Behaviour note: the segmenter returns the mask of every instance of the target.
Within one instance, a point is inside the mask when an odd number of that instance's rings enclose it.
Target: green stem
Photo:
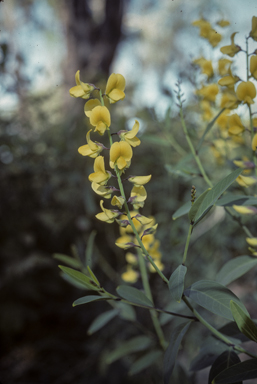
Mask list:
[[[239,346],[235,345],[225,336],[217,330],[202,317],[198,312],[198,311],[193,308],[185,296],[182,297],[182,298],[185,303],[199,321],[208,329],[209,329],[212,334],[219,339],[229,346],[230,346],[235,350],[239,352],[244,353],[251,357],[256,358],[257,356],[256,356],[245,350]]]
[[[184,253],[183,257],[182,264],[185,265],[188,249],[189,245],[192,232],[193,228],[193,226],[194,225],[190,224],[187,238],[185,246]]]

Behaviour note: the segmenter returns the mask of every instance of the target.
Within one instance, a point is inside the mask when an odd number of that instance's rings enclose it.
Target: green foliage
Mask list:
[[[169,282],[169,288],[171,299],[177,300],[175,301],[180,302],[184,291],[184,284],[185,276],[187,271],[187,267],[183,265],[179,265],[181,266],[177,267],[170,277]]]

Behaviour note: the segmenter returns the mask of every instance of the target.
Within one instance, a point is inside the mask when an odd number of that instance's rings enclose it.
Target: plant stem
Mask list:
[[[223,342],[229,346],[230,346],[235,350],[239,352],[244,353],[251,357],[256,358],[257,358],[257,356],[254,355],[242,348],[241,347],[234,344],[225,336],[220,332],[217,330],[202,317],[198,312],[198,311],[193,308],[185,296],[182,297],[182,298],[185,303],[199,321],[208,329],[209,329],[212,334]]]

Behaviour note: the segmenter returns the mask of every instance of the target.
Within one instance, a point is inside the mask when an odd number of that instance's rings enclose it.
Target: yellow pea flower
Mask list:
[[[135,122],[135,123],[131,131],[119,131],[118,134],[121,140],[125,141],[130,145],[133,147],[139,146],[141,142],[136,136],[137,132],[138,134],[139,127],[139,123],[136,119]]]
[[[252,246],[255,247],[257,247],[257,238],[246,238],[247,243]]]
[[[79,70],[76,72],[75,79],[77,85],[73,87],[69,90],[70,95],[75,98],[80,97],[84,99],[88,99],[90,97],[90,93],[94,90],[94,86],[84,83],[80,81],[80,72]]]
[[[138,209],[143,207],[144,205],[144,201],[145,201],[147,197],[147,193],[144,187],[142,186],[136,187],[138,186],[134,186],[132,189],[129,201],[130,202],[133,204],[134,209]]]
[[[250,34],[250,38],[251,36],[253,40],[257,41],[257,17],[255,16],[253,16],[252,19],[252,28]]]
[[[103,149],[103,146],[104,145],[93,142],[90,138],[90,132],[93,130],[89,130],[86,136],[87,142],[88,144],[82,146],[78,148],[78,152],[83,156],[88,156],[92,158],[96,158]]]
[[[221,98],[220,105],[221,108],[233,109],[237,108],[238,104],[240,103],[238,100],[236,95],[234,91],[230,89],[229,91],[223,93]]]
[[[210,102],[206,100],[203,100],[200,102],[200,106],[202,110],[202,114],[201,115],[204,121],[210,121],[212,118],[213,117],[213,113],[211,107]]]
[[[234,76],[231,71],[231,68],[229,68],[228,73],[228,75],[219,80],[218,83],[219,85],[228,87],[229,88],[230,88],[241,79],[237,76]]]
[[[127,252],[125,256],[125,258],[127,262],[127,263],[135,265],[139,263],[138,262],[137,256],[136,256],[132,253],[131,252]]]
[[[113,143],[110,149],[110,167],[114,169],[115,165],[117,165],[118,169],[121,171],[125,170],[124,169],[129,167],[131,163],[131,159],[133,154],[131,146],[127,143],[123,141],[119,141],[121,142],[117,142]]]
[[[94,126],[95,128],[94,132],[98,132],[101,135],[103,135],[108,127],[110,127],[111,122],[110,113],[108,109],[104,106],[98,106],[94,108],[93,108],[91,112],[89,117],[90,121],[90,124]]]
[[[207,38],[209,42],[212,46],[212,47],[216,47],[222,39],[222,35],[217,32],[216,30],[212,29],[209,32],[208,36]]]
[[[153,175],[149,175],[147,176],[132,176],[128,178],[128,181],[132,183],[136,186],[139,186],[144,185],[149,182],[152,176]]]
[[[228,56],[233,57],[241,50],[241,47],[235,44],[234,41],[235,36],[237,32],[234,32],[231,36],[231,45],[221,47],[220,50],[223,54],[227,54]]]
[[[249,171],[246,172],[247,174],[250,170],[251,169],[255,168],[255,167],[254,163],[250,161],[248,157],[244,156],[243,155],[242,160],[234,160],[233,163],[238,167]],[[245,171],[243,172],[245,173]]]
[[[222,111],[222,114],[217,118],[216,122],[220,129],[221,128],[223,130],[227,129],[228,123],[228,115],[230,112],[230,110],[229,109],[225,109],[223,113]]]
[[[212,77],[214,73],[213,70],[212,62],[211,60],[207,60],[203,57],[194,60],[193,63],[199,66],[200,66],[201,70],[202,73],[207,75],[209,79],[211,77]]]
[[[221,19],[223,20],[218,21],[217,24],[218,25],[223,28],[229,26],[230,24],[231,23],[227,20]]]
[[[134,284],[132,283],[134,283],[138,280],[139,274],[137,271],[133,270],[134,269],[130,266],[127,266],[127,271],[121,274],[122,279],[126,282]]]
[[[246,187],[248,187],[256,184],[257,182],[257,178],[253,176],[249,177],[243,176],[241,175],[237,177],[236,180],[240,186],[248,188]]]
[[[229,129],[228,131],[230,135],[237,135],[241,133],[245,130],[245,128],[241,121],[240,117],[236,114],[235,114],[228,116],[228,123]]]
[[[218,61],[218,69],[219,73],[221,76],[225,76],[228,72],[229,68],[232,63],[232,61],[228,59],[224,58],[223,58]]]
[[[96,182],[92,182],[91,186],[94,192],[100,196],[101,196],[107,199],[111,198],[112,193],[112,189],[103,185],[97,184]]]
[[[208,38],[208,36],[211,30],[212,30],[212,26],[211,25],[208,21],[203,18],[200,19],[193,22],[192,21],[192,25],[200,28],[200,36],[204,38]]]
[[[233,205],[234,210],[237,210],[235,211],[241,214],[252,215],[256,215],[257,212],[257,208],[256,208],[252,206],[241,206]]]
[[[257,79],[257,55],[253,55],[252,57],[251,55],[250,62],[250,72],[252,76],[253,76],[256,81]]]
[[[115,103],[120,100],[123,100],[125,97],[124,88],[125,90],[125,78],[120,74],[113,74],[115,73],[111,74],[107,82],[105,93],[110,102],[111,103]]]
[[[200,89],[196,91],[196,94],[202,97],[203,97],[204,100],[208,100],[209,101],[214,102],[219,91],[218,85],[216,84],[209,84],[211,85],[204,86]]]
[[[253,99],[256,97],[256,89],[253,83],[249,81],[245,82],[241,82],[238,86],[236,92],[237,98],[241,101],[243,101],[243,104],[247,103],[248,105],[254,103]]]
[[[107,223],[113,223],[115,220],[120,214],[120,212],[116,211],[109,210],[104,208],[103,205],[103,200],[101,200],[100,203],[101,209],[102,207],[103,212],[100,213],[96,215],[96,218],[101,221],[103,221]]]
[[[124,234],[126,235],[124,235],[120,237],[116,240],[115,245],[119,247],[119,248],[126,249],[130,248],[134,246],[133,239],[131,236]]]
[[[99,99],[92,99],[88,101],[85,104],[84,108],[84,112],[88,118],[89,116],[90,118],[91,113],[93,109],[94,108],[98,106],[101,106],[101,103]]]
[[[88,178],[90,182],[94,182],[100,185],[104,185],[107,183],[111,176],[111,174],[110,172],[105,170],[104,159],[104,157],[103,156],[99,156],[95,159],[94,166],[94,173],[90,174]]]
[[[256,151],[257,147],[257,133],[256,133],[253,138],[252,141],[252,150],[255,151]]]
[[[115,195],[115,197],[114,195],[111,201],[111,205],[116,206],[118,206],[119,209],[121,209],[124,203],[125,199],[121,196],[119,196],[119,197]]]

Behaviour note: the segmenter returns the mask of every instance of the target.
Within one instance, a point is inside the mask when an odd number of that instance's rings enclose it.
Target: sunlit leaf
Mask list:
[[[230,301],[233,300],[244,310],[246,309],[234,293],[224,286],[218,283],[213,281],[202,280],[195,283],[190,287],[184,291],[184,294],[198,304],[213,313],[233,321],[233,317],[230,308]]]
[[[220,284],[227,285],[246,273],[247,272],[252,268],[257,265],[257,258],[245,255],[244,256],[240,256],[233,259],[227,262],[221,269],[218,273],[216,277],[216,281],[220,283]]]
[[[235,321],[240,331],[251,340],[257,342],[257,328],[253,321],[252,320],[235,302],[231,301],[230,304],[231,311]]]
[[[175,220],[180,217],[188,213],[192,205],[191,201],[189,201],[183,205],[177,210],[175,212],[172,216],[172,219]]]
[[[96,317],[92,323],[91,324],[88,330],[88,334],[92,334],[99,330],[103,327],[111,320],[120,313],[118,309],[114,309],[103,313]]]
[[[117,288],[116,290],[120,297],[121,297],[126,300],[141,306],[153,307],[153,304],[145,294],[141,291],[133,287],[123,285],[118,287]]]
[[[213,379],[220,373],[225,370],[225,369],[238,363],[240,363],[240,359],[239,358],[235,352],[231,350],[226,350],[228,351],[223,352],[214,362],[209,373],[208,384],[211,384]],[[237,384],[242,384],[241,380],[240,382],[237,382]]]
[[[175,364],[177,355],[181,342],[191,323],[191,321],[189,322],[183,323],[176,327],[173,331],[171,335],[169,345],[166,351],[165,350],[164,361],[164,384],[169,384],[170,380]]]
[[[171,299],[173,299],[180,303],[181,299],[184,289],[184,281],[187,270],[187,267],[183,265],[180,265],[172,274],[170,277],[169,282],[169,288]]]

